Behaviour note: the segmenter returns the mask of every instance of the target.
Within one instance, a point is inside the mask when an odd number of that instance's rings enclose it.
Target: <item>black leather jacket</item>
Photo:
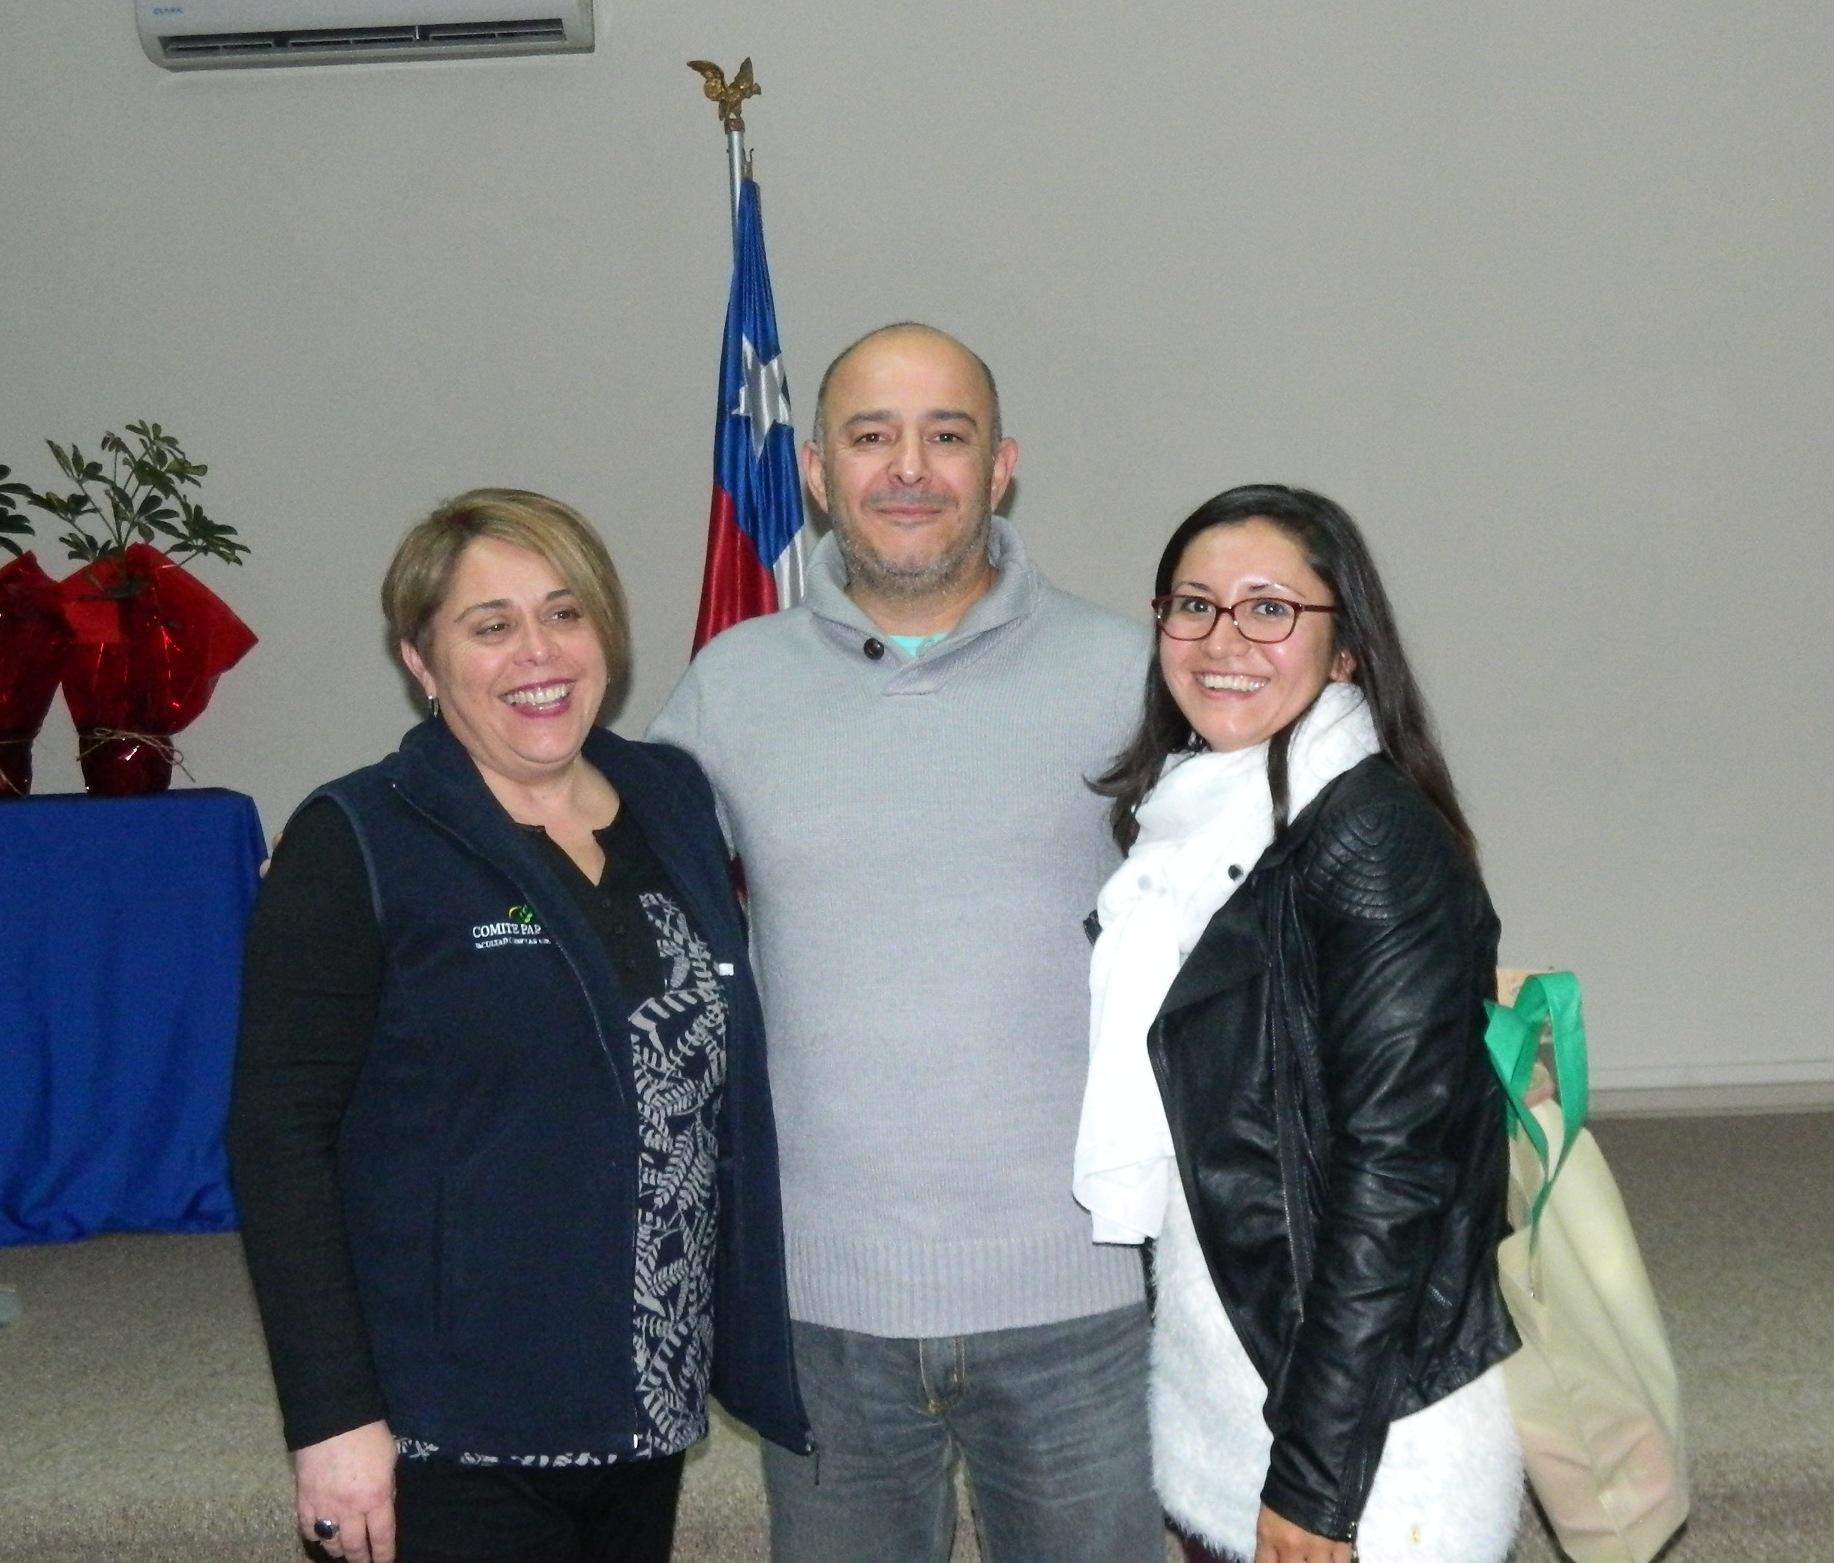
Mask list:
[[[1324,1536],[1352,1540],[1392,1422],[1449,1394],[1513,1351],[1518,1343],[1498,1291],[1495,1250],[1505,1231],[1505,1108],[1483,1046],[1483,1000],[1493,992],[1498,923],[1480,878],[1428,801],[1384,759],[1375,757],[1332,782],[1270,848],[1207,928],[1171,987],[1148,1039],[1198,1239],[1232,1324],[1269,1390],[1264,1412],[1274,1440],[1262,1501],[1286,1519]]]

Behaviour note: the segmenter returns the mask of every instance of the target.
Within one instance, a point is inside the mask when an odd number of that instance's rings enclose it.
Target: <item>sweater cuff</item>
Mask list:
[[[387,1411],[378,1394],[366,1394],[353,1388],[352,1392],[335,1400],[316,1398],[311,1405],[283,1415],[283,1433],[287,1449],[292,1452],[377,1421],[387,1421]]]

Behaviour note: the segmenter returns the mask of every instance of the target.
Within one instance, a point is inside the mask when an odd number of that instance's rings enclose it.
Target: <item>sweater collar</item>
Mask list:
[[[974,603],[931,655],[945,655],[956,646],[1031,614],[1042,592],[1042,581],[1012,523],[997,514],[990,517],[989,557],[997,572],[993,587]],[[884,638],[885,632],[848,596],[846,564],[835,535],[830,531],[820,542],[809,560],[804,603],[828,635],[852,645],[864,638]]]

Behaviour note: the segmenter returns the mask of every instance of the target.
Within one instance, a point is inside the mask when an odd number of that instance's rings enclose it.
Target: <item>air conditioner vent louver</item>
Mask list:
[[[406,26],[388,26],[161,37],[162,51],[170,58],[263,54],[280,56],[304,51],[360,54],[405,49],[441,50],[483,46],[512,46],[519,43],[563,44],[567,37],[560,17],[522,20]]]
[[[565,35],[563,25],[558,17],[528,20],[470,24],[452,23],[426,27],[423,31],[431,41],[516,40],[562,41]]]
[[[593,47],[593,0],[136,0],[142,43],[153,61],[172,69],[446,58],[590,51]]]

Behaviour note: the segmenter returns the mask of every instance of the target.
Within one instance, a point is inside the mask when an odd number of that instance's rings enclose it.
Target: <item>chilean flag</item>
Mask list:
[[[715,431],[714,478],[702,591],[693,644],[695,653],[716,634],[741,620],[795,605],[803,594],[806,535],[791,413],[766,262],[757,183],[743,179],[734,236],[734,267],[725,326]]]

